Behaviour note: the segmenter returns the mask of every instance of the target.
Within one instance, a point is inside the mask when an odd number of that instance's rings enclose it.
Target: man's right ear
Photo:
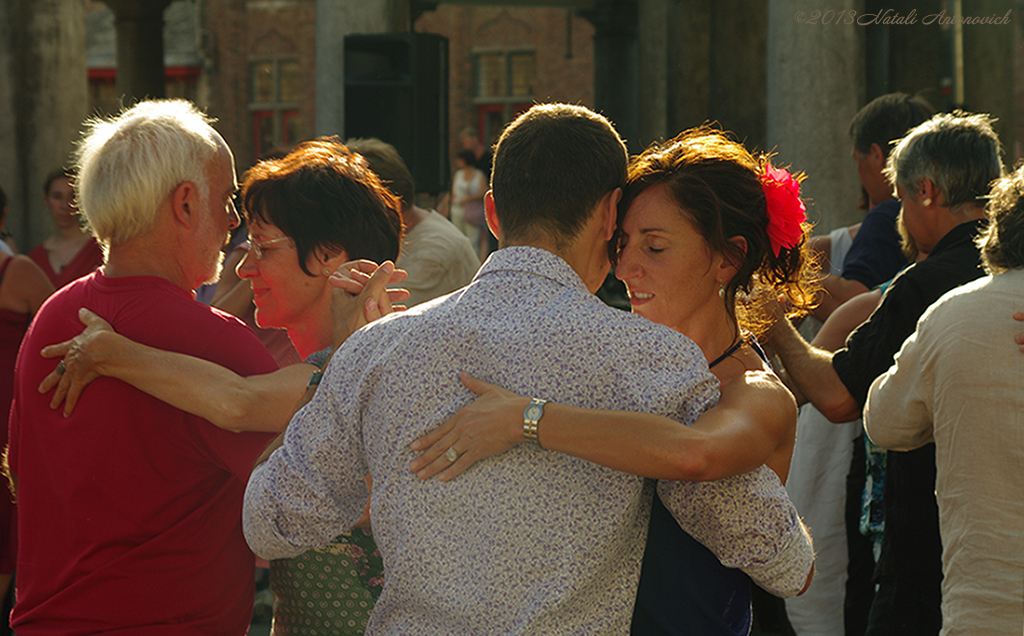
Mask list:
[[[198,189],[194,183],[186,181],[175,187],[170,196],[171,205],[172,211],[176,220],[188,226],[196,222],[196,218],[191,212],[199,210],[198,204]]]
[[[494,202],[491,189],[484,194],[484,198],[485,216],[488,228],[495,238],[500,240],[498,219],[496,214]]]
[[[604,240],[610,241],[614,235],[617,222],[618,210],[618,205],[623,195],[622,188],[617,188],[607,195],[606,206],[603,211],[604,215],[603,223]]]

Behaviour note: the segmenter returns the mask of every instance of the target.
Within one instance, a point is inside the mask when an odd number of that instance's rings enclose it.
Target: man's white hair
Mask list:
[[[97,118],[86,121],[86,131],[76,152],[77,174],[75,184],[78,206],[105,252],[112,245],[123,243],[148,232],[155,222],[157,209],[179,184],[186,182],[195,183],[203,201],[208,200],[207,164],[219,151],[219,137],[211,125],[215,121],[186,100],[151,100],[141,102],[111,118]]]

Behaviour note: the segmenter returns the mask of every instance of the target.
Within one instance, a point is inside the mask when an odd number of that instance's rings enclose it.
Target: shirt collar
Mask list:
[[[560,285],[578,289],[589,294],[589,290],[575,270],[562,258],[547,250],[541,248],[525,246],[514,246],[500,249],[492,253],[481,267],[474,279],[475,280],[493,273],[505,271],[524,273],[540,276],[551,280]]]
[[[937,242],[934,248],[929,254],[929,258],[934,255],[944,251],[963,241],[972,241],[980,232],[986,222],[986,219],[977,219],[962,223],[953,228]]]

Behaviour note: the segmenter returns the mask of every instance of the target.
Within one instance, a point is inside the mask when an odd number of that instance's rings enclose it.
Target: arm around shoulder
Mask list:
[[[84,309],[79,314],[87,327],[84,333],[69,341],[43,349],[44,357],[64,356],[66,371],[62,374],[51,373],[40,388],[43,393],[56,384],[57,388],[50,406],[56,409],[66,397],[65,416],[72,412],[80,394],[91,381],[100,376],[117,378],[154,397],[184,411],[203,418],[224,430],[277,432],[287,425],[315,367],[307,364],[292,365],[270,373],[245,377],[209,360],[147,346],[133,341],[117,333],[100,317]]]
[[[796,426],[797,406],[792,394],[774,374],[758,371],[748,372],[723,386],[719,402],[699,417],[691,429],[705,434],[700,459],[704,468],[700,475],[690,478],[699,481],[714,480],[751,471],[767,463],[783,481],[788,473],[788,461],[783,465],[773,465],[772,460],[776,450]]]
[[[814,554],[810,536],[799,517],[778,477],[769,468],[761,467],[752,472],[713,482],[658,482],[658,494],[681,528],[706,547],[726,566],[740,569],[764,590],[781,597],[796,596],[804,590],[813,568]]]

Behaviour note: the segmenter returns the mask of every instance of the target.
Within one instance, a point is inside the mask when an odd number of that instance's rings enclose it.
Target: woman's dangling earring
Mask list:
[[[725,295],[724,285],[720,283],[720,288],[718,293],[719,297],[724,299]]]
[[[932,203],[932,199],[930,198],[925,198],[922,203],[926,207],[930,206]]]

